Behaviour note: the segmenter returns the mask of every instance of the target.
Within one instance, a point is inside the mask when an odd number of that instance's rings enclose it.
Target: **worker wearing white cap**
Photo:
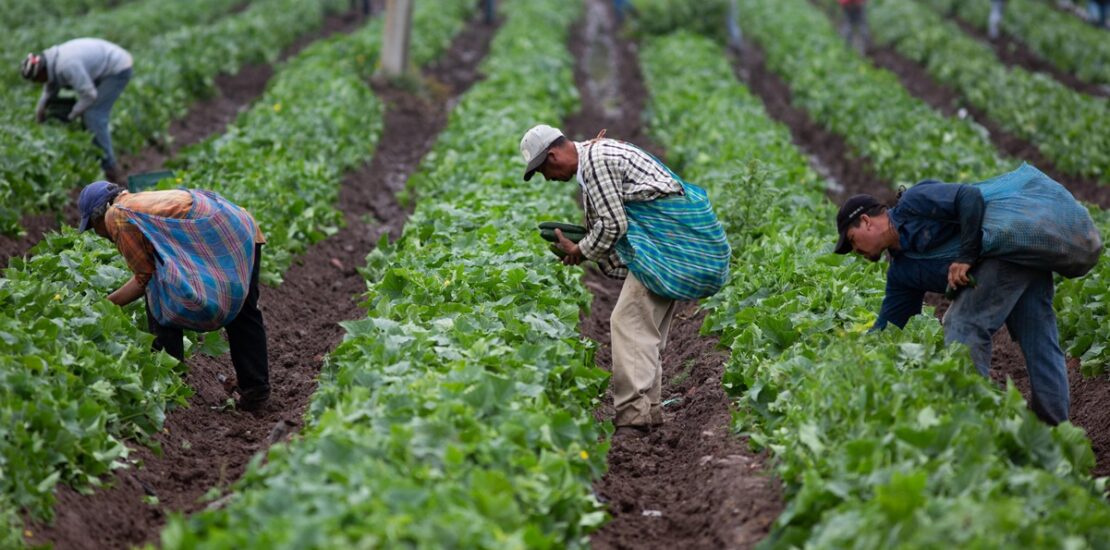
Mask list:
[[[662,356],[677,300],[697,299],[717,293],[727,279],[730,251],[727,240],[703,189],[682,180],[654,156],[629,143],[604,137],[604,131],[595,139],[583,142],[570,142],[558,128],[539,124],[526,132],[519,147],[526,166],[523,178],[528,182],[537,171],[548,180],[567,181],[576,176],[581,187],[586,217],[586,236],[575,243],[556,230],[565,265],[577,265],[587,259],[595,261],[607,276],[626,279],[611,317],[613,390],[618,435],[638,436],[663,423],[661,404]]]

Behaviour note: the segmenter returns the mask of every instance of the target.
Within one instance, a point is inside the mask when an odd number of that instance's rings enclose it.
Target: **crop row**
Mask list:
[[[39,22],[48,20],[55,21],[62,17],[86,14],[92,10],[108,8],[128,1],[114,0],[6,0],[0,7],[0,29],[9,30],[31,25]]]
[[[166,355],[149,353],[151,337],[138,329],[145,318],[140,304],[121,310],[103,299],[104,294],[130,277],[114,249],[106,241],[65,228],[60,234],[48,234],[29,260],[14,259],[0,286],[0,379],[7,381],[0,390],[0,465],[6,476],[0,477],[0,509],[8,524],[17,525],[17,510],[27,507],[36,517],[49,517],[54,485],[60,481],[88,491],[99,484],[97,477],[125,463],[127,451],[121,440],[132,438],[142,441],[160,429],[168,403],[183,404],[191,391],[181,383],[182,367]],[[333,208],[343,169],[369,158],[382,128],[382,106],[363,80],[375,66],[382,33],[380,21],[375,21],[357,33],[311,46],[283,67],[264,98],[225,135],[186,153],[191,169],[179,182],[214,189],[253,211],[268,237],[266,272],[268,281],[277,281],[294,252],[325,236],[340,221]],[[413,41],[417,61],[425,62],[442,53],[468,11],[457,6],[417,10]],[[13,540],[0,540],[15,545],[19,530],[11,529]]]
[[[806,111],[819,123],[843,137],[858,155],[869,158],[877,174],[895,185],[909,186],[925,177],[959,181],[983,179],[1013,168],[1012,162],[1000,159],[981,128],[968,122],[944,117],[906,91],[892,73],[875,68],[845,45],[826,17],[805,0],[785,0],[778,2],[763,0],[739,0],[743,15],[741,21],[744,31],[763,48],[769,69],[781,76],[791,88],[793,103]]]
[[[1110,108],[1104,99],[1081,94],[1045,75],[1033,73],[1019,67],[1007,67],[1000,62],[990,46],[964,34],[955,23],[947,22],[936,12],[912,0],[877,0],[871,7],[870,16],[877,41],[891,45],[901,54],[921,64],[934,79],[955,89],[972,105],[982,110],[1005,129],[1037,145],[1038,149],[1067,173],[1104,179],[1110,175]],[[987,2],[964,2],[969,5]],[[1010,11],[1020,11],[1016,5]]]
[[[592,365],[592,352],[577,336],[578,313],[590,303],[576,273],[555,262],[534,229],[537,222],[550,216],[569,220],[577,214],[569,190],[554,193],[542,182],[523,183],[516,145],[523,130],[537,121],[559,121],[576,107],[570,55],[565,50],[568,27],[580,9],[571,2],[507,2],[502,8],[506,18],[482,67],[487,78],[466,93],[409,186],[421,199],[400,240],[373,251],[364,270],[369,282],[367,319],[346,323],[347,337],[329,357],[302,438],[271,450],[265,462],[257,461],[238,486],[234,497],[223,509],[172,520],[162,538],[164,548],[425,547],[490,548],[551,548],[584,545],[584,533],[603,518],[588,486],[603,467],[606,446],[590,413],[604,386],[605,375]]]
[[[1110,84],[1110,41],[1106,40],[1105,32],[1086,23],[1072,15],[1053,8],[1048,3],[1057,0],[1009,0],[1000,27],[1015,40],[1022,42],[1032,51],[1061,69],[1075,74],[1079,79],[1096,84]],[[970,1],[952,0],[924,0],[924,3],[945,14],[952,14],[971,25],[982,29],[986,28],[991,3],[985,0]]]
[[[1002,392],[976,373],[965,348],[944,346],[941,325],[931,316],[917,316],[904,331],[892,328],[880,333],[866,333],[882,295],[881,269],[860,259],[830,254],[834,211],[800,155],[791,146],[788,132],[767,119],[756,100],[734,80],[724,53],[704,38],[680,35],[656,39],[645,48],[642,62],[651,97],[652,131],[670,151],[689,149],[676,158],[679,171],[714,190],[715,201],[730,193],[762,214],[757,225],[731,219],[738,208],[716,208],[738,241],[750,243],[735,251],[733,277],[723,292],[708,301],[707,329],[719,333],[731,353],[725,376],[725,387],[741,404],[736,427],[749,433],[754,443],[773,451],[790,500],[766,543],[768,547],[863,548],[914,547],[1100,547],[1110,537],[1110,508],[1101,497],[1106,485],[1088,477],[1095,458],[1082,431],[1068,423],[1051,429],[1035,418],[1013,386]],[[688,82],[701,82],[698,94],[689,93]],[[716,140],[699,139],[718,132]]]
[[[190,103],[214,92],[214,77],[221,73],[235,73],[243,63],[275,60],[280,51],[304,33],[320,25],[326,11],[345,5],[343,1],[307,2],[292,0],[260,0],[246,10],[210,24],[199,23],[154,37],[132,52],[136,59],[134,77],[113,112],[113,140],[117,153],[134,151],[150,142],[162,141],[171,121],[184,115]],[[73,128],[33,124],[33,110],[37,88],[17,82],[1,95],[0,142],[0,231],[14,233],[21,230],[18,223],[22,215],[30,211],[58,208],[67,198],[70,189],[97,176],[98,168],[94,159],[99,153],[91,144],[88,134]],[[226,11],[233,4],[225,0],[206,0],[195,4],[197,10],[214,9],[222,2]]]

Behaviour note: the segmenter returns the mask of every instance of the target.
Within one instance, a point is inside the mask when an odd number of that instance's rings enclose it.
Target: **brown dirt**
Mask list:
[[[731,432],[731,405],[720,384],[728,353],[719,348],[717,338],[699,335],[704,314],[693,301],[679,305],[663,359],[663,395],[665,424],[644,438],[617,440],[608,453],[609,472],[595,486],[596,493],[608,507],[613,519],[590,538],[595,549],[685,548],[752,548],[767,535],[783,508],[781,487],[768,465],[768,456],[751,452],[744,439]],[[600,344],[596,359],[598,367],[609,369],[611,362],[609,319],[620,291],[620,283],[591,270],[585,281],[595,295],[590,317],[582,319],[582,334]],[[614,414],[609,394],[598,414],[600,420],[611,420]]]
[[[780,485],[766,465],[766,456],[751,453],[744,439],[731,432],[731,404],[720,385],[727,353],[718,348],[718,339],[699,335],[704,315],[693,302],[681,305],[671,329],[668,347],[663,356],[665,424],[643,439],[617,440],[608,453],[609,472],[593,486],[598,497],[607,504],[613,519],[590,537],[594,548],[689,548],[752,547],[764,538],[783,508]],[[583,109],[565,121],[565,130],[571,138],[591,138],[602,128],[607,128],[609,137],[626,140],[661,155],[663,150],[646,136],[640,118],[647,97],[633,43],[614,38],[612,13],[604,0],[589,1],[587,17],[576,28],[587,28],[590,17],[603,22],[586,30],[587,41],[573,36],[569,46],[578,63],[575,72]],[[582,335],[599,343],[595,363],[607,371],[611,365],[609,318],[623,284],[590,270],[584,281],[595,297],[590,311],[579,323]],[[607,82],[594,82],[587,64],[598,55],[610,64]],[[614,412],[610,394],[594,414],[599,421],[612,420]]]
[[[118,472],[112,488],[83,497],[67,487],[59,488],[54,525],[32,525],[32,544],[53,543],[58,548],[116,548],[155,541],[169,511],[192,513],[206,506],[199,500],[212,488],[223,491],[240,476],[253,456],[300,427],[324,357],[344,335],[337,322],[365,317],[365,312],[357,305],[365,291],[365,279],[355,271],[383,233],[397,238],[409,213],[394,198],[446,123],[448,110],[458,96],[481,76],[474,68],[485,55],[496,27],[484,25],[479,17],[458,37],[444,60],[426,70],[427,79],[439,82],[428,87],[443,92],[443,96],[419,97],[401,90],[377,87],[387,106],[384,133],[371,163],[345,176],[338,206],[344,213],[348,225],[335,235],[311,247],[286,273],[284,282],[279,288],[261,288],[260,306],[265,315],[268,334],[272,396],[265,409],[253,414],[220,409],[228,396],[216,376],[233,373],[228,356],[191,358],[186,381],[197,391],[188,408],[174,410],[168,415],[165,432],[156,438],[164,452],[159,456],[143,446],[131,448],[142,466]],[[152,507],[141,500],[148,495],[158,496],[158,504]]]
[[[1054,162],[1045,157],[1036,145],[1005,130],[979,109],[967,104],[959,93],[937,82],[919,65],[890,48],[876,46],[870,50],[869,55],[874,64],[895,74],[909,92],[946,116],[958,116],[960,110],[964,109],[968,116],[987,130],[991,141],[998,150],[1011,157],[1029,162],[1065,186],[1077,199],[1097,205],[1102,208],[1110,208],[1110,185],[1100,183],[1097,179],[1067,174],[1058,169]]]
[[[152,145],[134,154],[121,156],[119,162],[125,173],[132,174],[161,169],[165,163],[183,149],[224,131],[239,113],[247,109],[264,91],[274,71],[272,64],[247,64],[234,75],[218,75],[215,80],[216,90],[212,97],[193,104],[184,118],[174,121],[168,130],[166,143]],[[70,192],[71,200],[66,203],[60,212],[26,214],[20,222],[27,232],[22,236],[0,235],[0,268],[7,267],[10,258],[26,255],[42,238],[45,233],[57,229],[60,223],[76,225],[80,217],[75,204],[80,188]],[[350,32],[365,20],[355,11],[346,14],[326,16],[321,28],[301,36],[281,53],[279,60],[285,60],[299,52],[310,43],[333,34]],[[250,3],[243,3],[243,9]]]
[[[1069,415],[1072,423],[1085,429],[1091,441],[1096,460],[1096,466],[1092,472],[1094,476],[1110,476],[1110,380],[1107,376],[1085,377],[1080,371],[1078,359],[1068,357],[1067,364],[1071,404]],[[1005,326],[993,337],[993,352],[991,364],[991,379],[1002,387],[1011,378],[1028,403],[1031,398],[1031,387],[1020,345],[1011,338]],[[926,303],[935,307],[937,319],[942,318],[950,303],[943,296],[931,293],[926,296]]]
[[[1016,67],[1035,72],[1045,73],[1064,85],[1080,93],[1098,97],[1110,97],[1110,87],[1091,83],[1081,80],[1073,74],[1059,68],[1035,53],[1017,38],[1003,31],[997,40],[991,40],[984,31],[977,28],[961,18],[951,16],[950,20],[955,23],[967,34],[989,46],[994,50],[998,59],[1008,67]]]
[[[886,203],[894,204],[896,191],[891,183],[879,177],[868,159],[855,154],[842,136],[828,130],[813,120],[805,110],[792,104],[792,91],[782,78],[766,67],[764,49],[749,40],[742,45],[742,53],[733,57],[734,70],[740,80],[763,101],[764,106],[771,118],[790,128],[793,143],[811,158],[812,163],[822,175],[835,181],[837,186],[829,190],[828,195],[833,202],[838,204],[854,194],[865,193],[871,194]]]

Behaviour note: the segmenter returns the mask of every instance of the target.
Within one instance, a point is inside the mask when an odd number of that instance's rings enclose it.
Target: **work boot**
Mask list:
[[[239,390],[240,397],[236,404],[237,409],[245,411],[256,411],[262,407],[268,400],[270,396],[270,389],[267,385],[252,388]]]
[[[127,175],[117,164],[104,169],[104,172],[106,180],[112,183],[123,186],[127,186]]]

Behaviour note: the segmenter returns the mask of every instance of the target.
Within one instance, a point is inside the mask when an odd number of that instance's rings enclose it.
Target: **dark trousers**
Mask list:
[[[363,15],[370,15],[373,10],[371,4],[371,0],[351,0],[350,4],[352,12],[356,7],[359,3],[361,6],[361,11]]]
[[[259,294],[259,275],[262,244],[256,244],[254,265],[252,270],[250,286],[245,302],[240,312],[231,323],[225,326],[229,342],[231,358],[236,374],[238,387],[242,390],[264,387],[268,388],[268,362],[266,336],[262,313],[257,306]],[[147,316],[149,331],[156,337],[152,348],[156,351],[164,351],[182,362],[184,357],[183,340],[183,329],[160,325],[154,318],[147,303]]]

